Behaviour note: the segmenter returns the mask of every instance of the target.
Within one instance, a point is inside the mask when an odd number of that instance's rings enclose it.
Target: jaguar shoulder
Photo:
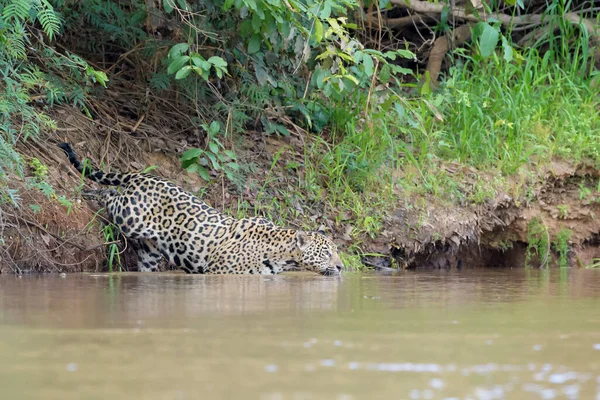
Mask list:
[[[68,143],[59,144],[75,168],[89,179],[102,185],[117,186],[123,188],[120,192],[114,189],[85,191],[84,198],[95,198],[106,209],[109,218],[129,241],[138,241],[138,271],[157,271],[162,257],[166,258],[171,266],[181,268],[189,273],[228,274],[273,274],[292,269],[305,269],[327,275],[341,274],[343,267],[336,244],[321,232],[306,231],[280,228],[267,219],[259,218],[234,219],[211,207],[197,197],[166,180],[146,174],[136,173],[108,173],[83,166]]]

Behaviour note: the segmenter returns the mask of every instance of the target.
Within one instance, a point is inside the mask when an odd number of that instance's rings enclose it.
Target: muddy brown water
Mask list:
[[[0,276],[0,398],[8,399],[388,399],[600,399],[600,270],[482,270],[410,272],[389,275],[351,273],[339,278],[300,273],[273,277],[245,276],[193,276],[181,274],[151,274],[40,276]]]

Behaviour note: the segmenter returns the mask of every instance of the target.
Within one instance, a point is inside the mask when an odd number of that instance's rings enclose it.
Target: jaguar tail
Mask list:
[[[58,146],[65,152],[72,165],[81,173],[89,179],[103,185],[116,186],[125,186],[130,180],[133,174],[115,173],[108,173],[99,170],[95,170],[89,165],[83,165],[74,152],[69,143],[60,143]]]

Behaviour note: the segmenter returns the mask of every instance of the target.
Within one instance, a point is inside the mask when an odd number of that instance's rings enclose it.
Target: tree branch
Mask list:
[[[541,14],[532,14],[516,16],[500,13],[491,13],[487,14],[482,11],[479,18],[471,13],[467,13],[465,8],[461,7],[454,7],[450,9],[450,14],[455,17],[474,22],[482,21],[486,21],[491,18],[499,20],[503,26],[516,26],[523,25],[540,24],[544,22],[546,16]],[[416,12],[421,13],[441,13],[445,5],[440,3],[430,3],[426,1],[418,0],[391,0],[391,3],[402,7],[411,9]],[[574,12],[564,14],[564,20],[574,25],[585,26],[590,36],[594,42],[600,41],[600,27],[591,20],[584,18],[578,13]]]

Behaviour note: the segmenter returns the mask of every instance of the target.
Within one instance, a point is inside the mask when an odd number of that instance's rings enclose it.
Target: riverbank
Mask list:
[[[179,146],[185,139],[176,137],[166,128],[141,121],[134,134],[106,129],[110,122],[100,118],[93,121],[73,108],[62,107],[52,115],[59,128],[23,145],[20,152],[30,155],[28,176],[21,181],[15,178],[23,206],[16,208],[3,207],[4,239],[1,272],[66,272],[135,269],[135,257],[131,247],[106,228],[102,213],[96,214],[97,207],[80,199],[80,188],[89,185],[72,169],[55,143],[64,140],[71,141],[80,155],[109,170],[136,171],[146,170],[172,181],[192,192],[223,212],[236,216],[263,215],[283,226],[308,229],[324,229],[342,248],[346,264],[351,268],[451,268],[489,266],[517,267],[531,265],[589,266],[600,253],[598,238],[600,223],[595,214],[600,213],[599,171],[591,164],[554,161],[524,168],[505,179],[501,171],[481,171],[471,166],[439,160],[435,166],[436,174],[445,177],[444,187],[451,187],[457,196],[453,199],[441,193],[423,191],[410,166],[393,170],[383,168],[376,172],[378,179],[367,179],[363,188],[351,192],[352,197],[328,190],[316,179],[310,189],[307,174],[326,174],[327,165],[314,163],[330,153],[318,138],[300,130],[287,137],[266,136],[252,132],[228,145],[237,153],[237,162],[246,169],[242,187],[214,172],[208,183],[195,174],[181,169],[179,158],[186,148]],[[49,184],[57,192],[49,197],[39,187],[30,183],[38,178]]]
[[[7,28],[0,36],[0,67],[5,77],[0,83],[0,272],[54,272],[120,270],[134,266],[132,248],[92,205],[81,200],[80,189],[86,186],[55,144],[68,140],[79,154],[104,170],[149,171],[176,182],[223,212],[238,217],[261,215],[284,227],[325,230],[339,244],[348,268],[454,268],[480,266],[599,265],[597,210],[600,197],[600,82],[595,11],[572,6],[586,19],[568,17],[561,7],[549,7],[543,20],[553,22],[548,31],[516,31],[485,20],[454,28],[468,35],[464,48],[447,48],[448,26],[424,27],[423,47],[406,35],[374,38],[371,25],[365,26],[362,12],[346,1],[318,12],[323,4],[315,2],[307,19],[283,2],[267,12],[237,2],[212,8],[202,3],[175,9],[172,4],[102,2],[11,4],[0,17]],[[537,38],[533,44],[523,44],[524,37]]]

